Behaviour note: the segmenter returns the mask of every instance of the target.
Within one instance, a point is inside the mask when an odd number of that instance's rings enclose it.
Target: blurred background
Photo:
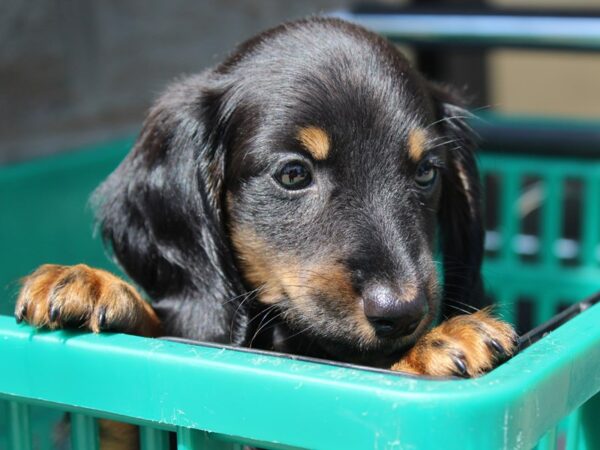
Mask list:
[[[0,163],[12,162],[80,147],[136,133],[150,104],[165,85],[179,75],[197,72],[218,62],[237,44],[261,30],[285,20],[349,7],[353,2],[341,0],[306,0],[302,1],[246,0],[161,1],[157,0],[55,0],[42,2],[12,1],[0,2]],[[433,63],[423,54],[418,64],[430,77],[468,88],[476,106],[496,109],[503,112],[579,117],[600,117],[600,58],[591,53],[575,52],[515,50],[493,50],[485,54],[476,50],[445,50],[443,55],[437,54]],[[515,8],[588,8],[598,5],[598,0],[494,0],[466,2],[473,5],[485,4]],[[418,0],[412,4],[433,6],[454,3],[441,0]],[[405,5],[410,2],[389,1],[385,4]]]
[[[82,263],[120,273],[94,233],[93,214],[87,203],[91,193],[128,151],[152,101],[169,82],[182,75],[196,73],[221,61],[236,45],[260,31],[287,20],[324,12],[349,9],[358,2],[347,0],[167,0],[48,0],[44,1],[0,0],[0,255],[0,314],[12,315],[20,278],[43,263],[72,264]],[[483,139],[478,158],[485,194],[486,259],[483,272],[486,289],[501,316],[524,333],[600,290],[600,33],[569,25],[579,46],[560,36],[553,47],[570,50],[531,50],[540,47],[539,35],[524,43],[511,41],[511,36],[486,40],[486,26],[456,27],[464,17],[452,17],[455,35],[431,32],[431,17],[427,18],[420,45],[402,48],[427,77],[466,89],[477,113],[496,112],[473,122]],[[550,9],[567,8],[586,22],[592,13],[600,21],[600,0],[417,0],[377,2],[385,7],[425,7],[440,12],[444,7],[470,8],[493,7],[551,15]],[[32,450],[56,450],[49,438],[62,411],[31,406]],[[550,433],[544,448],[599,448],[578,437],[586,414],[576,412],[568,425]],[[10,435],[21,428],[7,425],[8,410],[0,401],[0,450],[30,447],[9,446]],[[584,385],[598,381],[592,377],[581,377],[567,381],[581,393]],[[572,344],[573,354],[580,354],[583,347],[578,334]],[[473,32],[460,47],[455,39],[464,31]],[[66,154],[21,164],[14,163],[59,153]],[[547,35],[560,34],[553,21]],[[587,409],[589,417],[598,417],[597,409]],[[57,403],[75,398],[67,388],[67,395]],[[27,380],[37,371],[26,371],[22,379]],[[539,417],[547,427],[547,414]],[[526,423],[533,426],[533,415]]]

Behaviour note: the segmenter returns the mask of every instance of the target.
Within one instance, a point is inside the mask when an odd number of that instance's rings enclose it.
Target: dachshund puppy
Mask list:
[[[483,244],[480,191],[472,133],[464,120],[465,112],[451,93],[425,80],[390,42],[355,25],[329,18],[313,18],[280,25],[240,45],[223,63],[200,74],[175,82],[156,102],[132,151],[95,193],[97,217],[104,238],[122,268],[153,302],[151,307],[131,285],[109,273],[83,265],[71,266],[45,265],[26,278],[16,306],[16,320],[51,328],[82,326],[95,332],[110,330],[149,336],[166,335],[301,354],[434,376],[478,376],[515,351],[512,327],[490,316],[486,309],[471,315],[455,316],[432,328],[437,318],[454,303],[483,307],[480,272]],[[443,282],[438,281],[437,253],[443,256]]]

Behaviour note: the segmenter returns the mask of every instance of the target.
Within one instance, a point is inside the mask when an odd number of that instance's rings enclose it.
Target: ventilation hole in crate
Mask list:
[[[537,262],[539,260],[541,220],[541,206],[543,202],[543,183],[540,177],[536,176],[525,176],[522,181],[521,192],[518,204],[518,210],[520,221],[520,229],[515,241],[516,251],[521,261],[531,263]]]
[[[556,244],[555,251],[563,266],[577,266],[580,262],[581,235],[582,225],[582,207],[583,185],[581,180],[569,178],[565,180],[564,189],[564,194],[562,204],[562,213],[561,236],[559,240]]]
[[[487,257],[492,257],[497,256],[501,245],[500,233],[497,231],[499,226],[499,197],[500,179],[498,175],[494,174],[486,174],[483,178],[484,198],[484,216],[486,233],[485,238],[485,253]]]
[[[518,297],[516,304],[516,325],[517,333],[521,335],[529,331],[533,328],[534,324],[534,307],[535,301],[530,297]]]

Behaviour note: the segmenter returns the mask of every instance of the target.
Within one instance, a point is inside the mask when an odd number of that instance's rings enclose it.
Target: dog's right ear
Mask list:
[[[219,115],[221,91],[216,83],[209,83],[209,75],[202,74],[173,84],[159,99],[149,113],[135,146],[122,163],[95,192],[93,202],[103,238],[112,250],[117,261],[129,276],[149,294],[167,332],[175,330],[186,337],[219,342],[237,343],[244,341],[247,318],[242,305],[233,300],[245,291],[234,263],[224,225],[223,186],[225,164],[224,123]]]

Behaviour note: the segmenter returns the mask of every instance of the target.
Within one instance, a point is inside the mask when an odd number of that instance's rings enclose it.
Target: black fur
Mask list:
[[[481,300],[480,271],[483,233],[479,205],[480,195],[472,134],[464,120],[465,112],[447,91],[424,80],[389,42],[361,28],[338,20],[316,18],[285,24],[261,34],[240,46],[224,63],[201,74],[174,83],[153,106],[134,149],[96,193],[97,214],[102,233],[124,270],[148,293],[163,323],[166,334],[243,346],[257,346],[380,365],[414,343],[439,312],[440,302],[433,283],[436,234],[440,234],[445,271],[444,298],[475,304]],[[268,250],[270,259],[306,264],[298,279],[310,279],[309,267],[345,267],[357,298],[337,299],[310,286],[301,287],[308,293],[294,298],[286,289],[274,307],[261,302],[261,288],[250,281],[247,266],[232,245],[232,233],[249,229]],[[428,311],[422,327],[409,338],[373,338],[359,316],[365,292],[373,286],[386,286],[400,295],[408,284],[427,298]],[[417,165],[407,157],[408,133],[417,128],[428,130],[430,151],[440,166],[438,183],[425,194],[413,184]],[[291,159],[301,161],[313,170],[314,184],[301,191],[286,191],[272,179],[282,164]],[[326,131],[331,141],[330,157],[323,161],[312,161],[296,138],[299,127],[316,126]],[[328,277],[326,270],[315,276]]]

